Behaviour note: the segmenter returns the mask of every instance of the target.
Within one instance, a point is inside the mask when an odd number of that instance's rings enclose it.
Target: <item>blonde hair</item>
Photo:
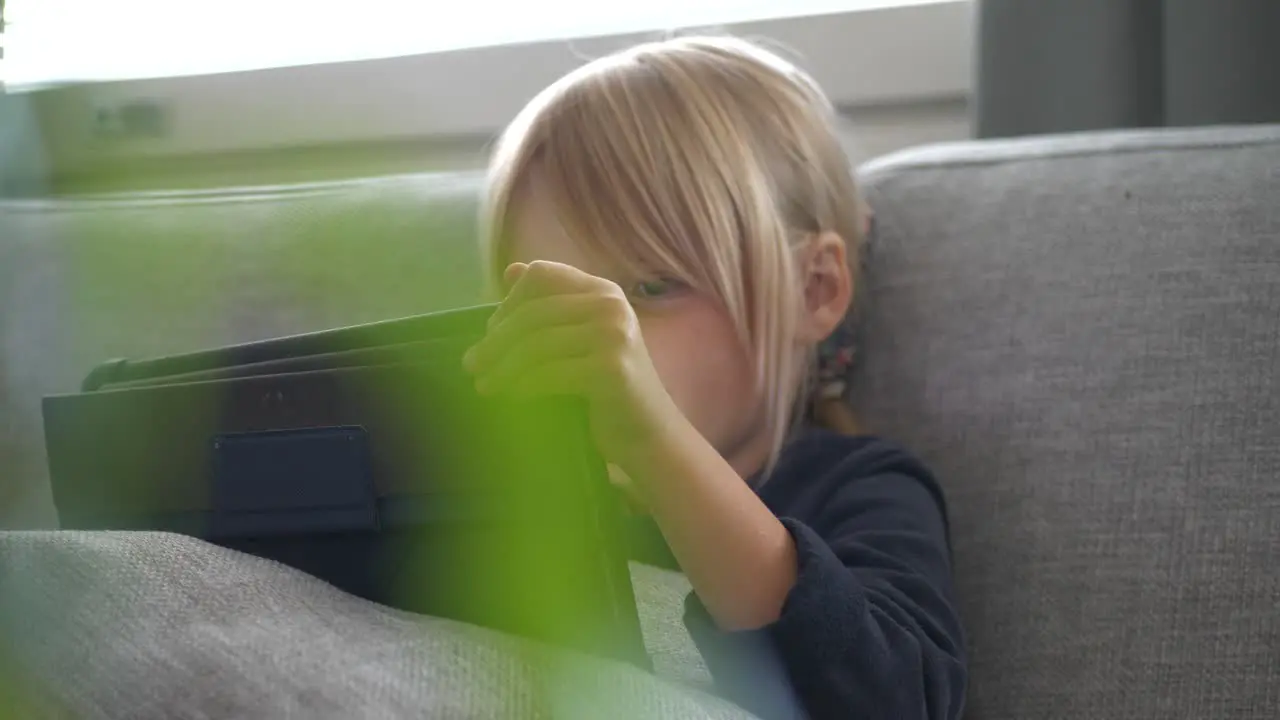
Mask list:
[[[836,112],[815,82],[791,63],[751,42],[729,37],[681,37],[640,45],[588,63],[546,88],[522,110],[501,136],[492,155],[482,231],[491,281],[498,282],[507,263],[507,223],[512,197],[533,174],[567,230],[586,250],[624,269],[650,275],[658,270],[720,300],[752,356],[772,440],[771,468],[794,422],[807,407],[813,357],[797,361],[793,328],[803,309],[804,290],[794,251],[822,232],[835,232],[846,242],[853,272],[862,238],[862,213],[849,165],[835,132]],[[814,417],[837,430],[852,430],[851,413],[812,408]]]

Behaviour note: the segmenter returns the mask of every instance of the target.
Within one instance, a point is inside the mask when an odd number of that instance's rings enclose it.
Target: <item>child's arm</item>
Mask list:
[[[509,392],[528,395],[575,394],[588,400],[592,436],[605,458],[625,471],[648,502],[668,542],[698,594],[722,626],[736,629],[758,627],[776,619],[796,572],[795,547],[789,532],[733,469],[687,420],[664,389],[643,342],[637,319],[619,286],[564,264],[537,262],[509,266],[505,277],[512,287],[491,320],[491,331],[464,359],[482,393]]]
[[[792,717],[799,706],[811,720],[857,717],[900,720],[958,718],[962,709],[967,676],[961,627],[952,599],[949,549],[939,490],[927,470],[909,455],[883,442],[829,435],[830,442],[816,448],[823,456],[780,467],[780,472],[812,474],[804,477],[775,477],[769,481],[809,484],[811,492],[827,496],[825,507],[809,518],[778,517],[692,427],[673,422],[668,435],[623,468],[643,494],[651,512],[695,591],[687,605],[686,622],[724,693],[765,718]]]
[[[632,478],[678,563],[718,627],[728,630],[750,630],[772,623],[779,618],[784,601],[796,582],[797,568],[796,545],[790,532],[720,454],[682,417],[671,422],[650,449],[620,466]]]
[[[814,720],[849,717],[853,711],[866,718],[957,718],[963,707],[967,674],[962,632],[952,596],[949,553],[940,492],[925,467],[900,450],[882,442],[851,438],[836,438],[826,463],[807,463],[813,476],[798,479],[834,490],[822,510],[806,522],[791,518],[782,519],[797,547],[797,579],[775,623],[752,632],[722,632],[696,597],[690,596],[685,620],[724,692],[764,716],[784,716],[790,690]],[[779,666],[787,672],[792,688],[771,681]]]

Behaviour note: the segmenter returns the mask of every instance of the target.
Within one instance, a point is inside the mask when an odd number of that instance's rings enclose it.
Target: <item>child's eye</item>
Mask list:
[[[679,281],[664,278],[635,283],[630,292],[633,297],[643,299],[656,299],[668,296],[682,287]]]

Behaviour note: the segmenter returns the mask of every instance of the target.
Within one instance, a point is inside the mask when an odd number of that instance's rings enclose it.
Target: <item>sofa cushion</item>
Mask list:
[[[528,718],[753,720],[744,710],[688,685],[667,681],[624,663],[589,657],[453,621],[412,615],[355,598],[301,572],[187,537],[158,533],[0,532],[0,707],[5,718],[126,718],[133,720],[195,718],[463,718],[524,720]],[[672,579],[645,574],[636,587],[641,597]],[[670,622],[646,611],[665,604],[642,602],[646,631]],[[678,617],[681,602],[666,608]]]
[[[1047,718],[1280,717],[1280,302],[1280,126],[1189,131],[1129,132],[933,147],[886,157],[862,169],[862,179],[877,217],[877,237],[870,251],[862,362],[855,379],[854,400],[868,425],[912,446],[936,468],[949,494],[957,578],[972,651],[971,718]]]

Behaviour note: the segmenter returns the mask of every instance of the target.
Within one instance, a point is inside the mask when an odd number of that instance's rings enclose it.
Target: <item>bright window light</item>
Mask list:
[[[227,0],[196,2],[189,0],[7,0],[4,78],[14,88],[69,82],[180,76],[401,56],[480,46],[680,28],[894,6],[926,4],[940,0],[644,0],[615,4],[593,0],[544,0],[535,3],[512,0],[457,0],[444,2],[401,0]]]

